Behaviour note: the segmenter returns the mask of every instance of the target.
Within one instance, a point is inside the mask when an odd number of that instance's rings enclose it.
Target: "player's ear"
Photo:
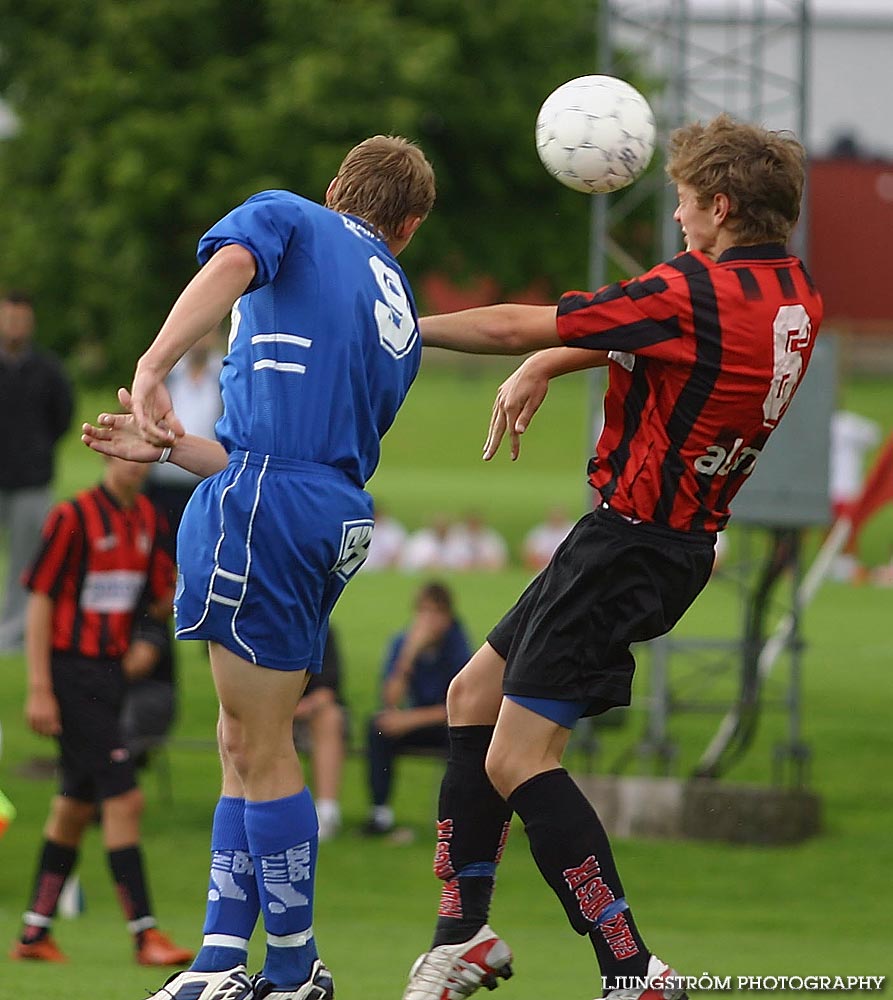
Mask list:
[[[325,200],[325,204],[327,207],[331,207],[337,186],[338,176],[336,176],[331,181],[326,191]]]
[[[729,215],[731,205],[729,197],[723,193],[716,193],[713,198],[713,221],[718,226],[723,225]]]
[[[410,215],[405,218],[398,231],[397,236],[399,240],[408,242],[424,220],[424,216]]]

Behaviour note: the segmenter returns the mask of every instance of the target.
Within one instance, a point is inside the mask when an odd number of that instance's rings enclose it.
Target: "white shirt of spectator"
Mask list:
[[[876,422],[853,412],[841,410],[833,413],[831,425],[831,447],[829,469],[829,493],[833,503],[848,503],[858,498],[863,485],[865,455],[880,442],[881,430]]]
[[[363,566],[365,570],[379,570],[395,566],[400,563],[402,552],[408,536],[406,529],[395,518],[386,515],[375,517],[372,539],[367,558]]]
[[[557,523],[550,520],[536,526],[528,532],[523,544],[524,559],[527,565],[534,568],[543,568],[549,563],[555,551],[573,527],[573,522],[568,520]]]
[[[442,556],[444,567],[454,569],[471,569],[496,570],[504,567],[508,560],[508,547],[501,535],[493,529],[483,525],[456,524],[449,529],[444,543]]]
[[[173,408],[187,432],[205,438],[216,439],[215,425],[222,412],[222,404],[219,381],[223,358],[219,353],[211,353],[206,364],[197,377],[190,372],[188,355],[184,356],[174,367],[165,381],[171,396]],[[184,486],[195,485],[200,478],[172,463],[152,466],[151,475],[153,481],[173,486]]]

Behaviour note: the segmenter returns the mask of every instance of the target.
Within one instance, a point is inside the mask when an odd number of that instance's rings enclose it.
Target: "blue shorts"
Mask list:
[[[338,469],[313,463],[286,460],[255,453],[233,452],[226,469],[200,483],[186,507],[177,537],[178,579],[174,605],[177,639],[214,640],[245,660],[278,670],[320,670],[330,613],[349,579],[364,562],[373,531],[372,498]]]

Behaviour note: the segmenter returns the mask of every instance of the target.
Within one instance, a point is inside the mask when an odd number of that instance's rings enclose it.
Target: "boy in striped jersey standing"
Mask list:
[[[144,596],[160,620],[169,618],[174,579],[173,564],[167,551],[166,530],[151,502],[140,493],[148,467],[110,456],[101,483],[52,509],[44,525],[42,546],[23,580],[30,593],[26,622],[26,654],[28,669],[27,721],[33,732],[58,739],[62,787],[51,803],[32,894],[20,939],[12,947],[11,958],[58,962],[66,959],[49,933],[65,879],[74,872],[83,835],[99,812],[108,862],[136,949],[136,959],[142,965],[185,965],[193,953],[178,947],[158,930],[152,910],[140,841],[141,790],[136,785],[134,763],[125,746],[119,721],[128,683],[122,663],[130,643],[135,613]]]

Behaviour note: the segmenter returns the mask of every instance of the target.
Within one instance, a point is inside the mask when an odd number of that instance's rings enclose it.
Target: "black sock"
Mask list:
[[[578,933],[589,935],[594,947],[606,989],[611,989],[617,976],[646,976],[649,955],[625,901],[623,890],[606,833],[594,809],[564,769],[559,768],[538,775],[522,784],[509,797],[508,802],[523,820],[533,856],[542,874],[559,898],[573,927]]]
[[[51,922],[56,912],[59,898],[66,880],[74,869],[79,849],[59,844],[45,839],[38,862],[38,867],[21,938],[22,943],[32,943],[42,939],[48,935]]]
[[[495,727],[489,726],[450,727],[450,750],[440,793],[434,872],[444,883],[432,947],[466,941],[487,922],[495,878],[495,868],[502,855],[511,817],[511,810],[489,781],[483,766]]]
[[[150,904],[141,850],[139,846],[135,845],[130,847],[107,851],[108,861],[122,909],[128,922],[129,928],[139,942],[144,931],[155,924]]]

